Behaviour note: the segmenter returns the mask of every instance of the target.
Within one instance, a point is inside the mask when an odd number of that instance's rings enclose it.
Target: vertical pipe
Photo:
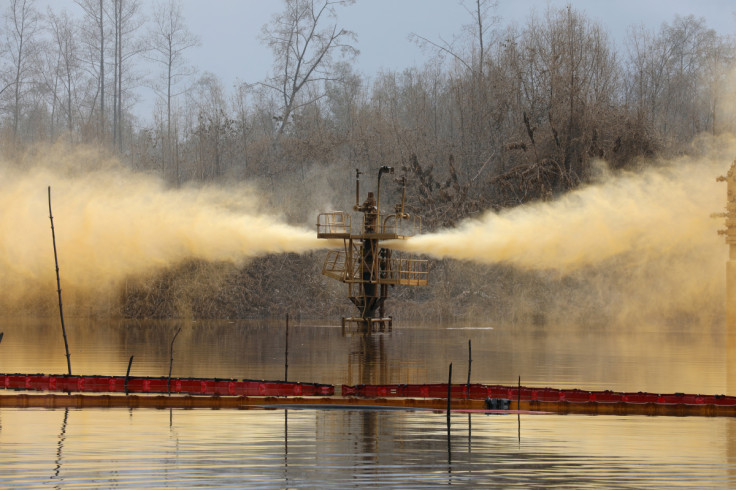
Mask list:
[[[285,354],[284,377],[284,382],[288,382],[288,355],[289,333],[289,315],[290,314],[286,313],[286,317],[285,340]]]
[[[57,251],[55,240],[55,234],[51,204],[51,189],[48,185],[48,193],[49,215],[51,224],[52,238],[56,270],[57,286],[58,299],[60,316],[62,330],[65,347],[68,369],[68,373],[71,377],[72,373],[70,363],[70,357],[64,321],[63,312],[61,291],[59,269]]]
[[[380,207],[380,185],[381,177],[384,171],[385,167],[381,167],[378,172],[377,187],[376,202],[376,206],[377,226],[376,233],[382,232],[381,228]]]
[[[360,174],[363,173],[358,169],[356,169],[356,200],[355,207],[356,211],[357,209],[360,205],[360,201],[359,196],[360,193],[359,188],[360,188],[359,183]]]
[[[377,219],[378,220],[376,233],[381,233],[384,231],[381,226],[380,217],[380,185],[381,177],[383,173],[393,173],[394,171],[393,167],[383,166],[379,168],[377,183],[376,209]]]
[[[406,187],[406,177],[402,177],[401,183],[402,185],[402,191],[401,212],[401,219],[405,219],[405,209]]]
[[[466,390],[466,399],[470,398],[469,397],[470,382],[471,374],[472,354],[471,345],[471,341],[469,338],[468,343],[468,372]]]

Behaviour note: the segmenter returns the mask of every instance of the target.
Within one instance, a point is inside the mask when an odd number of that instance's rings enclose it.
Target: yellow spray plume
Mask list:
[[[155,177],[127,170],[113,159],[106,159],[91,147],[68,151],[58,146],[38,152],[21,163],[0,162],[0,280],[5,294],[21,295],[35,289],[54,285],[54,267],[48,206],[47,186],[51,186],[51,198],[63,287],[79,287],[92,290],[117,283],[125,277],[190,258],[218,261],[242,262],[248,258],[273,252],[301,252],[330,245],[317,239],[315,232],[301,227],[292,226],[259,212],[255,193],[246,188],[190,187],[172,190]]]
[[[716,237],[717,222],[709,218],[710,214],[723,208],[725,203],[725,187],[714,180],[728,165],[728,161],[682,161],[674,165],[638,173],[624,173],[565,195],[553,202],[539,202],[499,212],[488,212],[478,219],[467,220],[457,227],[411,238],[404,243],[392,243],[392,247],[442,258],[446,257],[483,263],[505,263],[532,270],[554,270],[567,274],[581,267],[599,264],[625,253],[636,260],[645,261],[676,250],[720,243]]]

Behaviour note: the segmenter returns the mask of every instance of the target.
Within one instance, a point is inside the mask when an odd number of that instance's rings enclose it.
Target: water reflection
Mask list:
[[[284,409],[284,481],[288,487],[289,478],[288,477],[288,409]]]
[[[451,430],[450,417],[448,414],[447,421],[447,467],[448,475],[452,475],[452,451]]]
[[[468,454],[472,454],[472,422],[471,415],[472,414],[468,413],[468,444],[467,446]]]
[[[347,384],[388,384],[388,366],[385,345],[386,336],[392,334],[386,333],[357,332],[352,334],[348,333],[347,335],[351,342],[347,362]]]
[[[56,480],[63,481],[63,478],[60,477],[60,473],[62,465],[62,455],[64,444],[66,437],[66,432],[69,410],[69,409],[65,407],[63,420],[58,440],[56,458],[54,472],[51,478],[52,480]],[[56,488],[60,488],[57,484]]]
[[[347,378],[349,384],[391,384],[389,373],[389,364],[386,351],[386,344],[393,341],[391,329],[378,332],[351,332],[343,329],[342,333],[352,341],[347,364]],[[380,466],[389,463],[378,457],[387,451],[379,444],[393,439],[393,431],[379,425],[381,411],[374,410],[358,410],[354,412],[357,419],[357,430],[349,434],[356,437],[357,444],[363,457],[362,463]],[[452,472],[452,443],[451,415],[448,411],[446,418],[446,435],[447,473],[451,478]],[[471,452],[470,424],[472,420],[468,414],[468,453]],[[355,427],[355,419],[341,421]],[[404,441],[397,442],[403,445]],[[453,482],[449,478],[448,483]]]

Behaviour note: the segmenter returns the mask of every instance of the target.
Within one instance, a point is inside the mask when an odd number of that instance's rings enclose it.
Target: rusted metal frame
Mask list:
[[[380,281],[384,284],[397,284],[398,272],[396,266],[397,260],[394,256],[395,252],[386,248],[388,257],[386,259],[386,268],[382,271],[383,275]]]
[[[353,253],[349,254],[350,260],[357,263],[351,268],[353,277],[345,280],[349,285],[348,297],[357,305],[362,305],[363,309],[363,314],[365,314],[369,306],[369,301],[374,298],[378,299],[378,296],[368,296],[365,287],[366,284],[378,284],[376,269],[378,261],[377,245],[379,240],[367,239],[363,236],[351,236],[347,246],[352,249]],[[366,256],[364,249],[367,242],[370,247],[371,264],[366,261]],[[363,276],[364,271],[369,273],[367,278]]]
[[[370,277],[369,281],[373,284],[379,284],[380,272],[380,253],[381,249],[379,246],[379,240],[370,240],[372,262],[370,265]]]
[[[361,315],[364,319],[372,317],[373,312],[378,305],[380,294],[378,290],[378,274],[379,254],[378,239],[363,239],[361,247],[361,278],[362,280],[360,289],[361,293],[361,297],[362,311]],[[364,247],[370,247],[367,254]]]
[[[346,275],[346,270],[345,255],[344,251],[336,251],[328,251],[322,270],[322,274],[344,282]]]
[[[353,276],[354,278],[352,247],[353,245],[352,237],[348,239],[344,239],[343,242],[345,257],[345,275],[344,280],[347,281],[352,280]]]
[[[359,268],[357,269],[358,273],[355,280],[361,283],[369,282],[371,281],[370,277],[367,282],[363,276],[363,272],[367,271],[370,272],[372,278],[373,272],[373,264],[368,264],[366,260],[364,250],[365,245],[366,244],[362,243],[357,246],[359,261]],[[366,240],[362,240],[363,243]]]

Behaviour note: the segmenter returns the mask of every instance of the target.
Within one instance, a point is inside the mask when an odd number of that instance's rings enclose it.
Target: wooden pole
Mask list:
[[[68,374],[71,376],[72,374],[70,362],[70,357],[67,338],[64,321],[61,291],[57,250],[55,240],[55,234],[51,204],[51,189],[49,185],[48,190],[49,216],[51,224],[52,238],[56,270],[57,288],[59,308],[61,324],[66,354],[68,370]]]
[[[173,361],[173,348],[174,342],[181,330],[181,327],[179,327],[176,332],[171,342],[170,349],[170,362],[168,378],[167,383],[167,389],[169,396],[170,394],[170,385],[172,369]]]
[[[520,410],[520,406],[521,390],[520,375],[518,378],[517,398],[517,410]]]
[[[466,395],[466,399],[470,398],[469,397],[470,382],[471,374],[472,354],[471,345],[471,341],[469,338],[468,343],[468,374],[467,378]]]
[[[129,361],[127,369],[126,374],[124,385],[125,393],[127,396],[128,392],[128,381],[131,368],[134,356],[132,355],[131,354]]]
[[[452,362],[449,366],[448,383],[447,410],[447,439],[448,461],[448,474],[451,474],[452,470],[452,466],[451,435],[451,402],[452,368]]]
[[[517,396],[517,435],[519,446],[520,444],[520,393],[521,391],[520,374],[518,379]]]
[[[285,342],[285,354],[284,377],[284,382],[288,381],[288,357],[289,335],[289,315],[287,312],[286,317]]]
[[[447,421],[448,431],[450,427],[451,398],[451,393],[452,371],[452,364],[451,362],[449,366],[448,385],[447,408]]]

